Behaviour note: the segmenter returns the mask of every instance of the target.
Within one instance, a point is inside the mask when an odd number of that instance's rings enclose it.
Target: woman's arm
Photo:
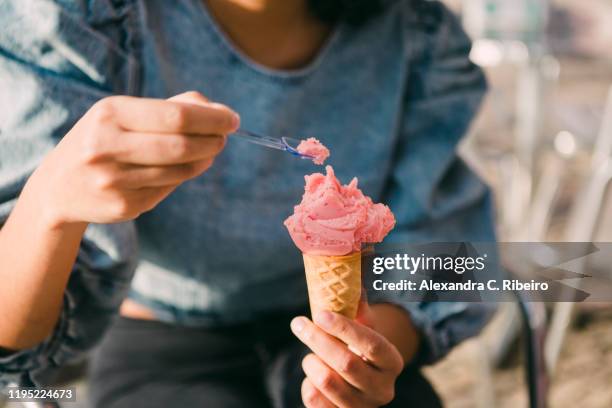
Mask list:
[[[207,102],[204,97],[196,93],[187,93],[166,101],[131,97],[109,97],[97,103],[62,140],[31,177],[0,235],[0,307],[5,317],[0,322],[0,347],[11,349],[29,348],[43,340],[50,333],[56,322],[68,276],[74,262],[81,238],[87,223],[115,223],[133,219],[154,207],[181,183],[206,171],[225,145],[225,135],[239,127],[239,117],[225,106]]]
[[[204,171],[223,147],[224,135],[236,127],[236,118],[228,108],[209,103],[201,95],[193,93],[168,101],[109,95],[139,95],[141,83],[140,46],[138,27],[140,9],[135,1],[103,2],[92,8],[82,1],[39,0],[0,1],[0,121],[0,323],[0,346],[14,352],[0,354],[0,388],[8,383],[40,384],[45,369],[58,366],[89,350],[101,338],[128,292],[137,261],[137,234],[131,219],[153,207],[183,181]]]
[[[82,236],[87,223],[77,223],[70,225],[59,224],[48,215],[38,186],[42,181],[32,177],[20,197],[11,215],[0,231],[0,311],[0,348],[11,350],[28,348],[43,340],[52,330],[58,318],[68,277],[76,258]]]

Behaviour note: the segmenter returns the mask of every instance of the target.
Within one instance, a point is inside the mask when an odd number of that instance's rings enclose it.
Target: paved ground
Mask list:
[[[569,335],[557,372],[552,384],[550,403],[550,408],[612,408],[612,305],[600,310],[589,311],[587,317],[580,327],[575,327]],[[427,374],[443,397],[447,408],[469,408],[481,406],[476,399],[481,393],[479,389],[485,381],[477,375],[479,362],[475,361],[476,343],[468,342],[459,347],[445,360],[433,367],[427,369]],[[518,408],[527,407],[526,390],[523,379],[523,370],[517,361],[509,367],[495,370],[493,381],[498,407],[503,408]]]

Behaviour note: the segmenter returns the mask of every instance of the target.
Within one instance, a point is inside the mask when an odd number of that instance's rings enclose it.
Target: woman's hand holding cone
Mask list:
[[[363,303],[357,320],[351,320],[341,315],[329,311],[320,312],[314,316],[314,323],[305,317],[296,317],[291,324],[291,329],[298,338],[313,351],[303,359],[302,364],[306,377],[302,385],[302,396],[304,403],[308,408],[321,407],[377,407],[388,403],[393,400],[395,392],[394,387],[396,379],[404,367],[404,359],[396,347],[384,336],[368,326],[372,323],[370,307]]]

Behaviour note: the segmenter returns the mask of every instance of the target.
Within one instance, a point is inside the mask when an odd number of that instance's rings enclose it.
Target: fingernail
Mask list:
[[[320,311],[315,317],[315,322],[320,326],[324,328],[328,328],[331,327],[333,320],[334,317],[331,312],[327,311]]]
[[[303,329],[305,325],[305,324],[302,318],[298,317],[292,320],[290,325],[292,330],[296,335],[300,333]]]
[[[239,129],[241,120],[239,115],[236,113],[232,113],[232,126],[234,130],[235,130]]]

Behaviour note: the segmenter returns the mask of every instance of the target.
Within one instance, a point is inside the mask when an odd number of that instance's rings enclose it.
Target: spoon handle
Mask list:
[[[300,141],[295,139],[285,138],[275,138],[263,135],[244,129],[238,129],[232,134],[238,137],[249,142],[275,149],[285,151],[295,156],[305,159],[312,159],[312,156],[302,154],[297,151],[297,146]]]

